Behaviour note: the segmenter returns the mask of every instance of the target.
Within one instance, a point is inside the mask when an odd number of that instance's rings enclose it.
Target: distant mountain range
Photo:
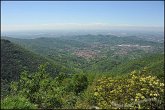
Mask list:
[[[6,36],[11,37],[23,39],[32,39],[42,37],[55,37],[68,36],[85,35],[89,34],[94,35],[114,35],[119,37],[134,36],[150,41],[160,42],[164,42],[164,32],[162,31],[138,31],[122,30],[79,30],[75,31],[71,30],[53,30],[55,31],[48,30],[44,30],[42,31],[28,31],[16,32],[18,31],[12,32],[2,32],[2,36]]]

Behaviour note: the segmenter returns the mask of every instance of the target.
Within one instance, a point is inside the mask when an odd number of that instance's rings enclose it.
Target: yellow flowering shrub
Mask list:
[[[164,90],[164,83],[162,83],[159,79],[154,76],[153,76],[146,74],[146,70],[144,68],[144,70],[140,72],[136,71],[131,72],[128,76],[119,78],[103,77],[98,80],[95,85],[94,93],[93,94],[96,98],[97,106],[103,109],[109,108],[114,109],[124,109],[128,108],[135,109],[135,108],[142,109],[157,109],[163,108],[164,98],[163,100]]]

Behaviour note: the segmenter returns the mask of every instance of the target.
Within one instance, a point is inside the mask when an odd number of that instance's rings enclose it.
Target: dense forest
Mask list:
[[[58,65],[59,64],[54,64],[53,62],[46,58],[41,56],[42,55],[36,54],[25,49],[18,45],[13,43],[8,40],[1,39],[1,88],[1,97],[6,94],[8,93],[9,85],[12,81],[17,81],[20,77],[21,72],[24,71],[35,72],[37,68],[38,68],[40,64],[48,64],[46,70],[51,73],[52,76],[55,76],[61,72],[73,73],[73,71],[66,68],[66,67]]]
[[[112,35],[88,35],[64,36],[55,38],[49,37],[45,37],[33,39],[22,39],[6,37],[1,37],[1,108],[4,109],[49,109],[104,109],[164,109],[164,43],[144,40],[135,36],[120,37]]]

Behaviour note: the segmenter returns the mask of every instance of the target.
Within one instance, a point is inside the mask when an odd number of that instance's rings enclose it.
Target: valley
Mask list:
[[[74,68],[74,65],[76,68],[83,69],[85,65],[83,66],[84,63],[91,65],[92,65],[92,61],[98,60],[98,62],[102,62],[101,60],[105,59],[106,60],[112,59],[116,60],[120,60],[125,58],[131,60],[141,58],[146,55],[157,53],[162,53],[164,52],[164,48],[163,43],[148,41],[143,40],[136,37],[123,37],[121,38],[116,36],[110,35],[87,35],[81,36],[82,35],[78,36],[54,38],[48,38],[26,39],[21,39],[5,38],[24,47],[42,56],[47,57],[52,60],[61,63],[66,66],[70,66],[70,62]],[[78,62],[79,66],[77,68],[76,66]]]
[[[164,30],[164,1],[102,1],[16,1],[1,1],[1,87],[1,109],[26,109],[42,110],[51,109],[55,110],[72,109],[76,109],[80,110],[85,109],[91,109],[107,110],[122,109],[127,110],[131,109],[136,110],[142,109],[157,110],[164,110],[165,101],[164,92],[164,78]]]
[[[150,75],[154,77],[157,77],[159,81],[164,81],[164,48],[163,43],[144,40],[137,37],[119,37],[112,35],[87,35],[71,36],[66,36],[55,38],[51,37],[51,38],[44,37],[33,39],[23,39],[7,37],[2,37],[1,42],[2,55],[1,56],[2,59],[1,64],[2,80],[1,85],[3,85],[1,90],[2,94],[2,98],[9,94],[13,91],[11,85],[13,81],[19,83],[19,81],[24,80],[22,75],[26,73],[24,78],[30,81],[32,85],[36,83],[32,80],[48,81],[52,81],[51,77],[58,82],[51,82],[55,85],[49,86],[56,90],[53,92],[57,92],[56,87],[61,88],[59,92],[60,93],[55,100],[59,101],[54,103],[54,107],[67,108],[77,108],[86,107],[77,104],[81,102],[86,104],[88,108],[95,103],[88,104],[82,100],[94,101],[96,99],[90,99],[88,95],[79,100],[78,97],[81,97],[89,92],[94,93],[90,95],[96,98],[97,91],[91,91],[90,88],[95,87],[93,84],[105,77],[111,77],[117,80],[121,78],[128,77],[133,71],[137,71],[141,72],[146,71],[145,76]],[[73,100],[69,95],[70,93],[72,97],[76,97],[76,102],[72,103],[74,105],[66,104],[68,100]],[[48,105],[41,106],[41,103],[38,103],[39,99],[34,99],[38,102],[36,102],[30,98],[30,102],[36,103],[39,107],[44,108],[44,106],[49,107]],[[68,94],[66,93],[63,98],[66,97],[71,98],[66,100],[61,102],[60,94],[64,94],[63,92],[68,92]],[[37,71],[37,67],[45,69],[41,72]],[[67,82],[69,81],[79,81],[77,82],[73,82],[68,85]],[[53,95],[52,92],[48,93],[43,97],[48,97],[48,94]],[[50,76],[40,76],[41,74],[46,75],[48,72]],[[31,90],[30,88],[26,87],[23,89]],[[144,78],[139,76],[138,77],[138,73],[136,73],[138,78]],[[99,108],[104,106],[98,104]],[[21,88],[18,92],[23,92]],[[37,94],[42,94],[37,90]],[[15,85],[14,87],[19,87],[19,85]],[[104,79],[104,82],[109,80]],[[42,102],[46,105],[48,103]],[[44,83],[49,85],[50,83]],[[87,97],[87,100],[83,99]],[[72,88],[74,90],[69,90]],[[37,77],[38,74],[40,77]],[[57,85],[58,83],[61,85]],[[54,96],[51,98],[55,98]],[[44,100],[40,100],[41,102]],[[63,106],[60,104],[64,104]],[[16,71],[15,66],[17,69]]]

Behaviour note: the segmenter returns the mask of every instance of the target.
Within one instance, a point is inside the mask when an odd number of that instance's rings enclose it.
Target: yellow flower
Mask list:
[[[94,95],[97,96],[100,94],[97,92],[95,92]]]
[[[141,93],[137,93],[136,96],[142,96],[142,94]]]
[[[142,91],[147,90],[146,88],[143,88],[141,89]]]
[[[153,93],[153,96],[157,96],[159,95],[155,93],[154,95]]]
[[[140,97],[143,99],[146,97],[142,96]]]
[[[160,86],[164,86],[164,83],[160,83]]]
[[[157,85],[159,83],[155,81],[153,83]]]

